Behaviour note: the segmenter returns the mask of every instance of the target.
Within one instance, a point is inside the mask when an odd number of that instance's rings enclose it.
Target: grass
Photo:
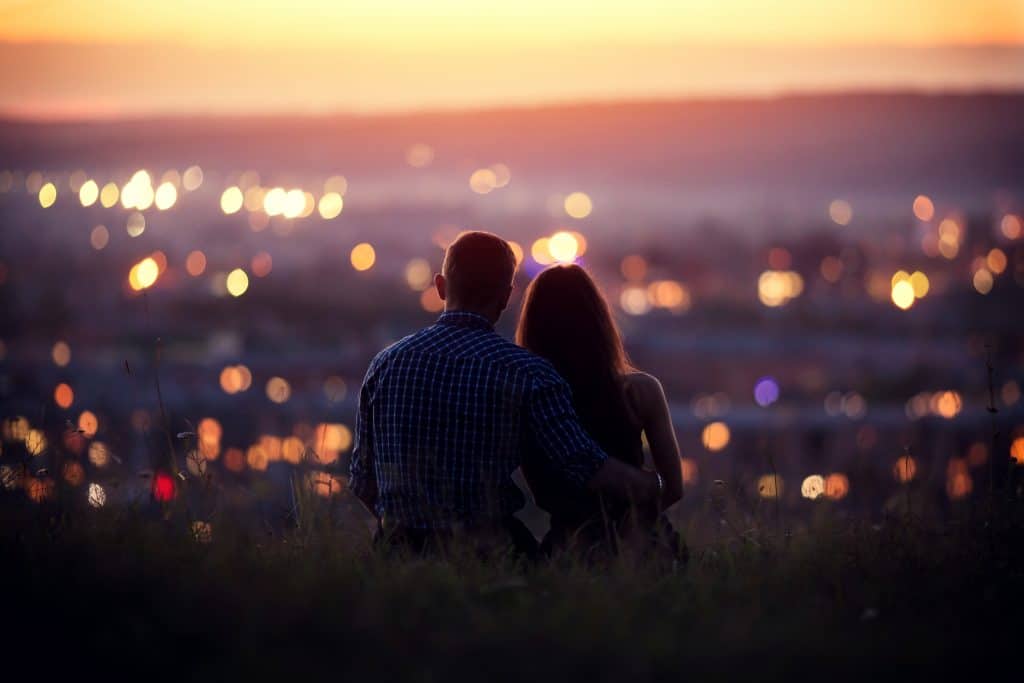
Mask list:
[[[288,527],[260,529],[225,509],[218,513],[209,544],[195,538],[186,505],[83,508],[54,502],[34,506],[8,495],[0,499],[0,558],[7,595],[4,644],[23,662],[34,662],[40,671],[131,671],[146,678],[204,680],[304,678],[342,680],[667,680],[696,675],[701,679],[858,678],[907,670],[917,679],[931,674],[947,677],[953,666],[976,658],[975,668],[1015,655],[1024,603],[1024,540],[1020,500],[964,507],[960,516],[935,525],[904,516],[873,523],[846,519],[826,509],[808,525],[778,524],[774,514],[735,532],[720,521],[725,506],[714,500],[694,515],[722,530],[692,547],[689,566],[631,556],[591,565],[568,553],[532,566],[507,556],[482,559],[459,548],[445,558],[403,558],[374,553],[362,524],[310,501]]]

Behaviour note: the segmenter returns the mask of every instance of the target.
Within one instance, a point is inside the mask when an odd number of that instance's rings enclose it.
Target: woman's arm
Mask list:
[[[679,450],[667,400],[662,386],[658,379],[645,373],[634,373],[629,378],[637,414],[649,445],[654,465],[657,471],[663,478],[665,486],[660,505],[661,510],[667,508],[682,498],[683,492],[683,484]]]

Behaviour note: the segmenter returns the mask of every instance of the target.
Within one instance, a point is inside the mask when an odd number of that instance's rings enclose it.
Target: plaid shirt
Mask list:
[[[362,498],[376,493],[376,513],[388,521],[414,528],[446,528],[456,524],[503,519],[522,507],[525,500],[511,478],[526,448],[534,448],[551,460],[570,482],[582,488],[608,457],[579,424],[573,407],[570,388],[549,363],[497,335],[487,318],[470,312],[445,312],[433,325],[386,348],[372,360],[361,388],[354,446],[350,463],[349,489]]]

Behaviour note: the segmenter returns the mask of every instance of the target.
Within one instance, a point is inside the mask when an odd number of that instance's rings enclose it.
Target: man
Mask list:
[[[573,408],[570,388],[549,363],[497,335],[493,327],[509,301],[516,267],[514,255],[507,242],[487,232],[468,232],[459,236],[447,249],[441,273],[435,276],[435,287],[446,308],[435,324],[386,348],[372,360],[361,388],[354,449],[351,456],[349,488],[378,519],[383,536],[422,551],[434,539],[463,533],[478,541],[483,538],[512,542],[527,553],[536,540],[512,514],[524,506],[524,498],[510,477],[521,461],[524,442],[533,443],[576,486],[642,503],[656,499],[663,485],[659,476],[609,458],[581,427]]]

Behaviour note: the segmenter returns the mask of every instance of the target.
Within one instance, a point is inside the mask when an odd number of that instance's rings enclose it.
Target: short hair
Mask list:
[[[515,276],[516,258],[509,244],[498,236],[484,231],[469,231],[459,235],[447,248],[441,272],[447,281],[448,297],[463,305],[480,306],[491,304],[505,295]]]

